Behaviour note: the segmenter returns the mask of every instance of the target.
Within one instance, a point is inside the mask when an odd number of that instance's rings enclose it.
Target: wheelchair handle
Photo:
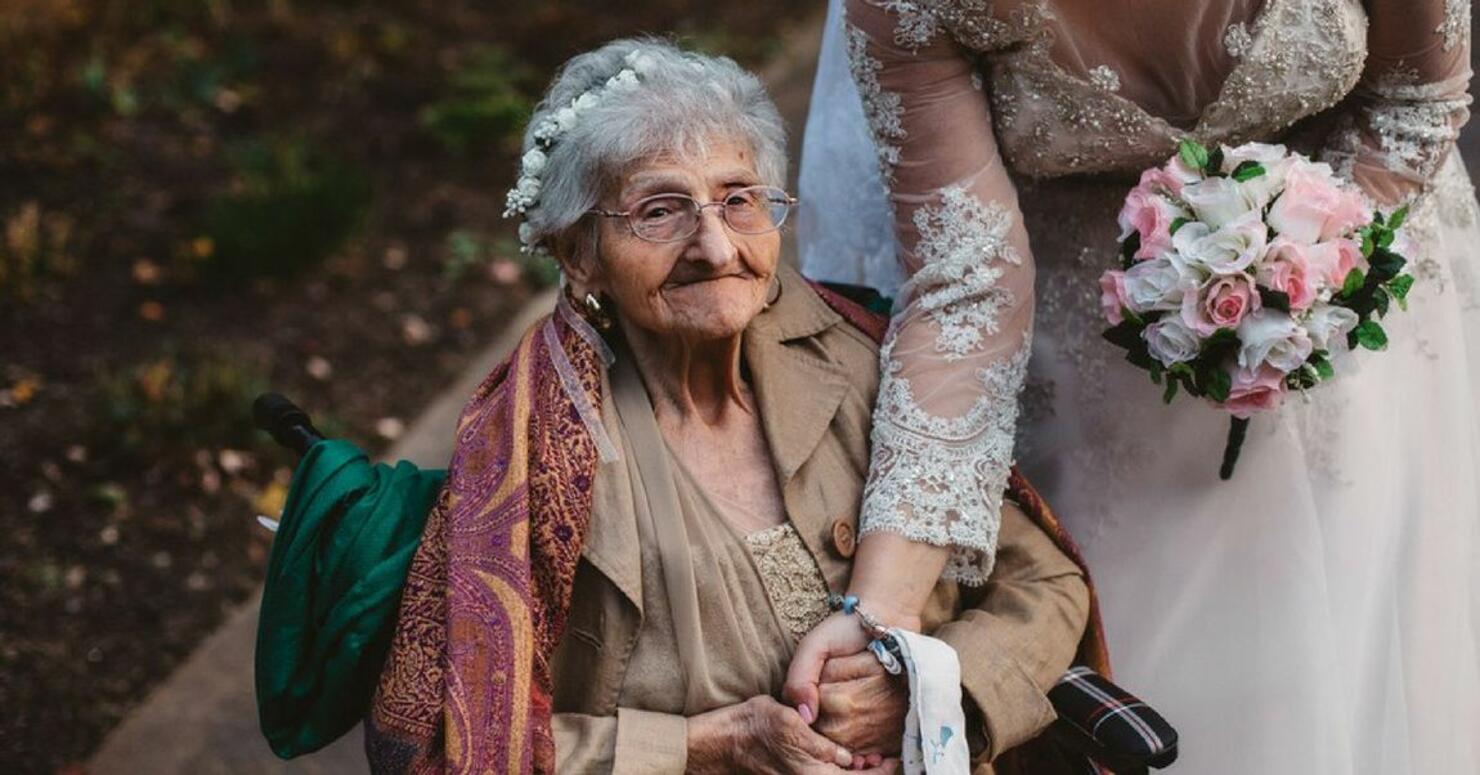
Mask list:
[[[264,393],[256,398],[252,407],[254,421],[257,426],[271,435],[277,443],[302,455],[314,444],[324,439],[323,435],[314,427],[308,414],[290,400],[278,393]]]

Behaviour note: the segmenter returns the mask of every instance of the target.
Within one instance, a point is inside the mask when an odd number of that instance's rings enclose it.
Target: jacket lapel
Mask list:
[[[850,382],[839,366],[822,358],[804,341],[843,321],[812,291],[800,274],[785,265],[780,270],[782,297],[758,317],[746,333],[745,359],[790,519],[814,555],[823,556],[821,538],[830,528],[832,517],[816,499],[817,494],[793,481],[800,469],[814,455],[850,389]]]
[[[593,489],[592,513],[601,517],[591,519],[582,553],[584,558],[609,579],[640,613],[642,609],[642,580],[641,553],[634,509],[634,496],[628,476],[629,454],[622,434],[618,432],[617,417],[609,379],[604,379],[601,415],[609,436],[619,455],[619,460],[598,464]]]

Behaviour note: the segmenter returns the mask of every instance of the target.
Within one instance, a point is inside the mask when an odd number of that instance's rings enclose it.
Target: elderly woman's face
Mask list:
[[[780,233],[738,234],[724,222],[718,207],[703,208],[698,229],[691,237],[677,242],[655,243],[634,236],[625,218],[601,218],[599,244],[600,256],[594,284],[607,293],[625,322],[653,332],[698,341],[737,336],[765,305],[776,270],[780,246]],[[713,144],[708,155],[697,159],[657,158],[632,168],[621,178],[617,193],[600,206],[623,213],[642,199],[658,194],[684,194],[703,204],[723,201],[728,193],[762,183],[755,171],[754,154],[745,144]]]

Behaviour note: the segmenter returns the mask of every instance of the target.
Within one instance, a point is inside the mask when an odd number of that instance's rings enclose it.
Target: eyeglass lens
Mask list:
[[[661,242],[681,240],[693,235],[698,229],[701,207],[697,201],[689,197],[675,194],[650,197],[640,201],[631,210],[629,220],[636,235],[644,239]],[[731,229],[740,234],[760,234],[776,230],[783,224],[791,208],[789,197],[783,190],[769,187],[752,187],[731,192],[721,201],[707,206],[719,206],[724,220]]]

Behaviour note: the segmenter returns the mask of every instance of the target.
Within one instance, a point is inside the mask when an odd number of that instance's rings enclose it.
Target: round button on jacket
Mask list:
[[[843,559],[850,559],[856,551],[856,536],[852,524],[845,518],[840,518],[832,524],[832,542],[834,551]]]

